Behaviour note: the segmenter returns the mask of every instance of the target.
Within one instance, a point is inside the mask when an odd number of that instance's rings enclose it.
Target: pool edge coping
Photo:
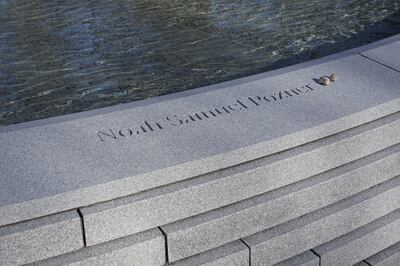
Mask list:
[[[216,90],[228,88],[228,87],[280,75],[327,62],[355,54],[359,54],[365,51],[373,49],[394,43],[400,40],[400,34],[397,34],[381,40],[333,54],[319,58],[288,66],[265,72],[226,81],[197,88],[186,90],[165,95],[156,96],[146,99],[125,103],[84,111],[62,115],[13,124],[4,126],[0,126],[0,133],[9,132],[20,130],[33,127],[41,126],[69,121],[115,112],[158,103],[175,99],[187,97],[194,95]]]

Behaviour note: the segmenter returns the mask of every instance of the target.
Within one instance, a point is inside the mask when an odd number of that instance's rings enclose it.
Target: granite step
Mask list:
[[[397,243],[378,253],[364,260],[367,262],[371,265],[374,266],[387,266],[400,265],[400,242]],[[398,231],[397,234],[400,234]]]
[[[250,266],[249,253],[249,249],[241,240],[236,241],[206,252],[187,258],[167,265],[174,266],[235,266]]]
[[[41,260],[76,250],[84,247],[83,233],[82,229],[81,220],[77,211],[70,211],[68,212],[52,215],[8,226],[0,227],[0,265],[19,265]]]
[[[316,211],[266,230],[245,238],[242,240],[249,246],[251,251],[252,265],[272,265],[325,243],[350,232],[358,228],[382,217],[400,208],[400,175],[392,179],[351,197]]]
[[[320,266],[320,260],[318,256],[316,255],[311,251],[307,251],[303,253],[286,260],[282,262],[276,264],[275,266]]]
[[[219,209],[172,223],[161,227],[167,235],[169,257],[171,261],[177,260],[218,246],[261,231],[324,207],[367,189],[400,174],[400,143],[380,152],[302,181],[244,201]]]
[[[370,265],[364,261],[360,261],[362,262],[359,262],[353,265],[354,266],[372,266]]]
[[[319,255],[321,260],[321,266],[335,266],[337,265],[350,266],[359,261],[367,258],[391,246],[400,241],[400,209],[399,209],[385,216],[359,228],[349,233],[317,247],[313,249],[315,253]],[[400,198],[400,192],[398,197]]]
[[[153,229],[124,238],[90,247],[86,247],[83,249],[42,261],[38,261],[29,265],[34,266],[59,266],[63,265],[76,266],[80,265],[91,266],[107,266],[112,265],[125,266],[158,266],[165,265],[166,261],[165,244],[165,239],[162,233],[159,229]]]
[[[132,234],[199,214],[237,202],[305,179],[374,153],[400,142],[400,114],[399,112],[355,128],[291,149],[257,160],[208,174],[197,178],[136,194],[132,196],[81,208],[85,226],[86,239],[89,246]]]

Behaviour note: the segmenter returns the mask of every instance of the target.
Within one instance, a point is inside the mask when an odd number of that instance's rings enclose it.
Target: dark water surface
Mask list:
[[[227,0],[7,0],[0,0],[0,125],[4,125],[113,105],[189,89],[261,72],[334,53],[384,38],[400,32],[400,0]]]

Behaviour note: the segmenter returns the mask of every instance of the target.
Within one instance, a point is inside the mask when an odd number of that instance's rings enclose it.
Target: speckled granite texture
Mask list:
[[[400,35],[374,44],[327,58],[191,92],[111,109],[5,127],[0,127],[0,265],[20,265],[30,263],[34,265],[205,265],[209,266],[272,265],[390,265],[399,261],[400,224]],[[314,79],[335,72],[340,78],[330,86],[319,85]]]

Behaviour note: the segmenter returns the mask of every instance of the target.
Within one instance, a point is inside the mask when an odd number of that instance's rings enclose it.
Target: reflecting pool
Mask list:
[[[93,109],[189,89],[266,71],[330,54],[378,40],[400,32],[400,0],[190,0],[0,0],[0,125],[4,125]]]

